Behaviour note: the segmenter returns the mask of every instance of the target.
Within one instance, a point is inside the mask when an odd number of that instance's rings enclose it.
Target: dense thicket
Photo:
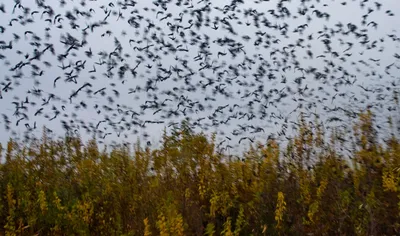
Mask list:
[[[0,167],[0,225],[5,235],[232,235],[400,235],[400,209],[399,192],[400,143],[394,135],[390,135],[383,141],[377,138],[371,113],[361,114],[352,134],[341,134],[333,132],[329,139],[325,139],[321,127],[301,122],[297,136],[284,149],[272,140],[251,146],[242,158],[229,160],[224,154],[217,152],[215,138],[195,133],[184,125],[170,135],[164,134],[162,146],[156,150],[141,148],[138,143],[134,150],[124,147],[100,151],[94,139],[84,145],[80,138],[67,138],[63,140],[52,140],[44,134],[41,140],[26,144],[11,141],[0,149],[2,160]],[[346,158],[338,147],[345,145],[351,146],[352,154]]]

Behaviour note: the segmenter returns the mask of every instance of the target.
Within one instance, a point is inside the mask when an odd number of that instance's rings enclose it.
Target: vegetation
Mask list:
[[[67,137],[63,140],[52,140],[44,134],[40,141],[36,140],[28,145],[10,140],[6,147],[0,148],[0,155],[3,159],[0,165],[0,225],[5,235],[232,235],[400,235],[400,229],[400,178],[400,142],[393,134],[384,142],[379,140],[374,129],[372,113],[361,114],[352,134],[343,135],[335,131],[327,140],[321,127],[301,120],[297,136],[283,148],[275,140],[269,140],[264,144],[252,145],[241,159],[231,159],[216,150],[216,138],[194,133],[186,124],[169,134],[165,132],[160,149],[141,148],[138,143],[132,151],[127,147],[99,150],[95,139],[83,144],[80,138]],[[351,157],[345,157],[338,147],[346,144],[352,147]]]

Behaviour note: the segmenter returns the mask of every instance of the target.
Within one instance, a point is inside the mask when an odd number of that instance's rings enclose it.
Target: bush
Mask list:
[[[371,113],[361,114],[352,136],[345,137],[334,131],[328,141],[319,125],[312,126],[300,121],[299,134],[282,149],[275,140],[253,146],[237,160],[229,160],[226,155],[216,150],[215,138],[194,133],[185,124],[171,135],[164,133],[161,148],[153,150],[136,145],[133,150],[125,146],[100,150],[94,139],[84,145],[79,137],[68,137],[64,140],[53,140],[44,135],[40,141],[36,140],[27,145],[10,140],[4,151],[0,146],[0,156],[5,158],[0,165],[0,225],[4,235],[222,235],[400,235],[399,212],[400,143],[393,134],[385,143],[378,142]],[[349,159],[344,158],[343,152],[338,147],[344,143],[353,147]]]

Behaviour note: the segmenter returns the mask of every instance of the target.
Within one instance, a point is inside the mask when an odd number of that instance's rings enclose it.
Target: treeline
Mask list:
[[[63,140],[53,140],[46,136],[29,144],[20,143],[10,140],[6,146],[0,147],[1,162],[0,167],[0,234],[11,235],[219,235],[400,235],[400,197],[399,193],[400,161],[400,142],[395,136],[389,134],[384,141],[377,138],[371,112],[361,114],[352,134],[340,134],[334,131],[329,138],[324,138],[324,132],[319,124],[301,121],[297,136],[283,149],[273,139],[253,146],[240,158],[228,159],[226,155],[217,151],[215,135],[209,138],[202,134],[195,133],[185,124],[170,134],[164,133],[162,146],[156,150],[141,148],[139,144],[132,150],[124,146],[110,150],[101,150],[94,139],[84,144],[80,138],[67,137]],[[338,147],[347,145],[351,147],[351,155],[345,157]]]

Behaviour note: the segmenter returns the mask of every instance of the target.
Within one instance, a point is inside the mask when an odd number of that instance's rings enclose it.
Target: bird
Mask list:
[[[77,132],[83,127],[104,139],[134,134],[133,130],[145,130],[150,126],[175,126],[188,117],[190,125],[206,130],[214,129],[231,135],[222,135],[221,148],[227,149],[228,141],[234,140],[244,146],[246,139],[253,143],[264,133],[273,131],[281,136],[288,136],[287,124],[296,119],[301,110],[309,115],[316,109],[326,113],[325,124],[329,127],[345,123],[338,113],[354,116],[352,112],[330,107],[342,107],[344,103],[357,107],[368,103],[371,109],[393,111],[388,101],[398,85],[390,83],[396,79],[396,70],[400,56],[387,48],[399,46],[400,38],[396,30],[386,34],[378,32],[381,20],[371,13],[385,9],[386,3],[363,1],[359,7],[361,14],[349,22],[331,22],[336,17],[340,17],[341,12],[330,11],[330,3],[312,5],[312,1],[305,3],[291,3],[295,10],[289,9],[287,1],[269,2],[255,1],[256,9],[249,9],[240,2],[235,0],[221,8],[211,1],[184,2],[178,0],[139,4],[135,1],[123,1],[117,4],[111,2],[100,6],[93,2],[82,2],[80,8],[74,7],[73,2],[61,1],[62,7],[54,7],[54,3],[37,1],[28,7],[18,1],[11,12],[6,2],[0,4],[0,12],[7,21],[0,28],[0,33],[4,36],[0,41],[3,77],[0,82],[0,106],[13,103],[15,108],[9,116],[12,123],[27,120],[35,122],[45,118],[47,123],[57,123],[64,131]],[[382,11],[382,17],[392,22],[397,16],[394,9]],[[36,86],[25,94],[20,91],[32,82]],[[351,9],[351,4],[343,0],[338,6]],[[170,10],[174,3],[183,11],[177,12]],[[43,25],[43,32],[34,29],[33,25]],[[95,118],[103,122],[90,125]],[[14,97],[27,98],[23,103]],[[24,43],[19,39],[22,34],[26,37]],[[270,128],[269,123],[281,129]],[[360,77],[369,82],[361,82]],[[81,114],[94,114],[88,117]],[[26,123],[28,131],[32,128]]]
[[[60,78],[61,80],[61,76],[59,76],[55,78],[53,83],[53,87],[56,88],[56,83]]]

